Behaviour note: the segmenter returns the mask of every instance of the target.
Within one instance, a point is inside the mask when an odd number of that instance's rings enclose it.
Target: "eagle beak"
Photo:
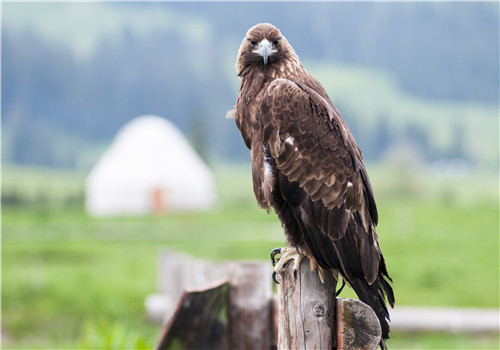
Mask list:
[[[273,50],[269,41],[265,39],[259,43],[257,48],[254,52],[259,54],[262,56],[264,64],[267,65],[268,61],[268,57],[277,50]]]
[[[268,40],[263,40],[259,45],[259,52],[260,54],[263,58],[264,65],[267,65],[269,54],[270,56],[271,50]]]

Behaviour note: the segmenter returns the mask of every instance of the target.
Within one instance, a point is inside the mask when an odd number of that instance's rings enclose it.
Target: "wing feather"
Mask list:
[[[343,211],[349,210],[366,213],[362,221],[366,232],[370,232],[370,224],[377,221],[378,217],[371,187],[362,162],[362,157],[347,127],[334,107],[322,97],[306,86],[286,79],[276,79],[268,86],[262,101],[262,118],[265,129],[263,135],[263,143],[269,145],[272,157],[276,160],[276,167],[292,181],[297,181],[313,201],[321,201],[327,210],[343,207]],[[329,234],[329,227],[334,227],[335,216],[339,221],[341,216],[333,215],[331,224],[327,219],[322,227],[325,234]],[[337,239],[342,237],[342,233],[337,233],[332,235]],[[352,185],[349,189],[348,182]]]

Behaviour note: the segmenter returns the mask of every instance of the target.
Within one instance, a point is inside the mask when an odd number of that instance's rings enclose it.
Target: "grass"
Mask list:
[[[157,328],[147,324],[144,319],[143,296],[154,291],[155,271],[145,266],[155,266],[155,257],[150,253],[152,247],[140,245],[116,245],[111,243],[69,242],[13,245],[3,255],[3,269],[2,274],[4,281],[10,281],[9,286],[4,288],[2,295],[3,319],[6,323],[9,336],[20,341],[15,347],[59,348],[78,347],[82,332],[88,330],[89,326],[104,320],[109,324],[118,324],[127,329],[140,332],[146,336],[150,347],[158,333]]]
[[[44,208],[7,206],[2,208],[2,327],[3,349],[36,348],[42,349],[71,348],[93,349],[98,348],[153,348],[161,328],[145,320],[144,296],[156,292],[156,268],[158,252],[166,248],[174,248],[209,260],[246,259],[267,259],[270,249],[284,244],[282,229],[274,214],[269,215],[257,207],[252,196],[248,167],[221,168],[216,174],[220,197],[219,207],[208,213],[174,214],[162,217],[95,219],[88,217],[80,207],[63,208],[49,200]],[[485,176],[480,184],[469,178],[450,181],[437,178],[430,173],[405,185],[388,176],[386,167],[374,167],[369,169],[377,196],[381,222],[378,229],[382,247],[394,284],[398,305],[427,305],[499,308],[499,285],[498,190],[490,191],[498,185],[495,176]],[[450,348],[498,348],[498,334],[473,336],[465,334],[417,334],[393,333],[390,348]],[[9,184],[23,189],[23,182],[38,176],[36,170],[30,169],[31,175],[19,176]],[[78,175],[72,179],[69,175],[63,185],[72,190],[84,178]],[[4,175],[10,168],[4,167]]]

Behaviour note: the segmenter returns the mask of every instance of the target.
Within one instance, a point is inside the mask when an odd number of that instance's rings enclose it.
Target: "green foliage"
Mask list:
[[[2,316],[3,348],[129,348],[136,349],[153,347],[160,334],[160,327],[145,321],[144,296],[156,292],[156,266],[158,253],[164,249],[177,249],[209,260],[248,259],[267,260],[271,249],[284,244],[283,232],[274,213],[269,214],[258,208],[253,197],[248,166],[220,166],[215,170],[220,199],[219,205],[213,212],[185,214],[175,213],[162,217],[92,219],[79,209],[64,210],[56,206],[41,214],[38,209],[2,206]],[[481,174],[453,180],[440,178],[434,172],[423,169],[413,172],[408,184],[401,178],[405,173],[386,165],[368,167],[378,202],[380,217],[379,233],[381,245],[394,283],[397,305],[430,305],[498,308],[498,246],[498,185],[496,176]],[[495,348],[499,335],[473,337],[465,335],[419,334],[409,335],[394,333],[392,348]],[[49,173],[31,168],[28,174],[19,172],[17,185],[20,189]],[[60,180],[61,172],[46,177],[39,185],[51,187]],[[75,175],[75,187],[83,186],[80,175]],[[346,287],[342,297],[355,296]],[[67,186],[68,193],[73,192],[73,186]],[[9,177],[7,166],[3,172]]]
[[[108,320],[100,319],[96,322],[87,322],[84,326],[83,333],[81,339],[81,349],[115,349],[119,350],[126,349],[134,350],[143,349],[152,349],[151,342],[149,339],[144,339],[143,336],[136,331],[125,328],[122,323],[113,323]]]

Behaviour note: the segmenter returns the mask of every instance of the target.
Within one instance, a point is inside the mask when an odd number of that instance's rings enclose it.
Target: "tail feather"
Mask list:
[[[381,273],[379,273],[378,280],[370,286],[365,280],[359,279],[350,282],[350,284],[358,296],[360,300],[372,308],[380,322],[382,333],[382,339],[380,345],[382,349],[387,349],[385,342],[389,337],[390,328],[389,324],[390,318],[387,306],[385,301],[386,297],[388,302],[393,308],[395,302],[392,288],[388,282],[389,276],[385,276]]]
[[[385,262],[378,243],[375,231],[369,233],[365,230],[361,216],[357,212],[352,214],[348,223],[347,232],[341,237],[329,235],[329,230],[324,232],[318,220],[322,218],[318,211],[324,211],[321,202],[313,202],[312,199],[302,193],[298,183],[288,183],[286,178],[278,175],[279,185],[274,187],[273,194],[275,199],[274,206],[285,228],[289,244],[296,247],[302,247],[311,254],[322,268],[338,270],[346,282],[354,289],[360,300],[371,307],[374,311],[381,325],[382,333],[381,348],[386,350],[385,340],[389,339],[389,312],[385,301],[393,308],[395,300]]]

